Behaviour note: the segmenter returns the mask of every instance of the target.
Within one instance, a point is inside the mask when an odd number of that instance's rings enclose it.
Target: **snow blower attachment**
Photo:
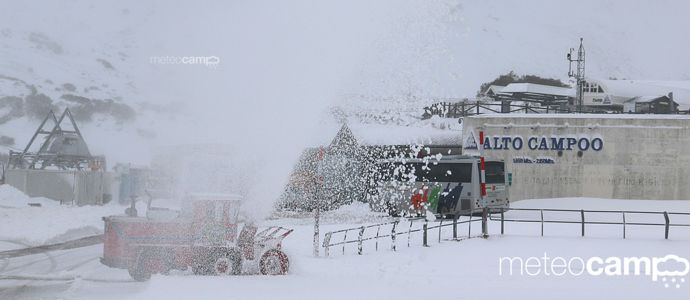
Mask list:
[[[164,274],[174,269],[186,270],[189,266],[196,275],[236,275],[241,273],[243,261],[256,263],[262,275],[282,275],[287,273],[289,266],[288,256],[281,250],[281,241],[293,231],[280,227],[270,227],[257,233],[258,228],[249,223],[243,225],[239,233],[238,215],[241,197],[233,195],[196,195],[190,198],[190,208],[180,212],[159,208],[149,208],[146,217],[124,216],[115,216],[105,217],[104,250],[101,262],[109,267],[127,269],[134,280],[142,281],[148,280],[152,274]]]

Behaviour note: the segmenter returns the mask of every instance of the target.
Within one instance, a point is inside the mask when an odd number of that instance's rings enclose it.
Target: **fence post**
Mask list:
[[[453,240],[457,240],[457,221],[459,217],[460,216],[456,214],[455,216],[454,214],[453,225]]]
[[[584,210],[581,209],[581,236],[584,237],[585,235],[585,217]]]
[[[365,228],[366,227],[362,226],[359,232],[358,239],[358,255],[362,255],[363,241],[363,237],[365,229]]]
[[[468,238],[470,238],[471,234],[471,230],[472,218],[473,210],[470,211],[470,212],[468,224]]]
[[[465,115],[465,102],[464,100],[461,104],[462,114],[463,118]]]
[[[427,236],[428,222],[426,219],[423,225],[423,245],[424,247],[428,247]]]
[[[668,239],[669,235],[670,222],[668,214],[665,210],[664,212],[665,224],[665,239]]]
[[[412,224],[413,226],[413,222],[414,221],[410,220],[410,225],[408,229],[408,235],[407,246],[410,247],[411,230]]]
[[[502,206],[501,211],[501,235],[505,234],[504,233],[504,209]]]
[[[378,251],[379,235],[381,225],[380,224],[377,228],[376,237],[375,247],[375,251]]]
[[[622,214],[623,220],[623,238],[626,239],[626,220],[625,213],[623,210]]]
[[[347,230],[345,230],[343,241],[342,248],[342,253],[344,256],[345,252],[345,244],[347,236],[347,234],[349,230],[348,228]]]
[[[438,238],[438,242],[441,243],[441,232],[443,223],[443,219],[442,218],[439,225]]]
[[[478,100],[476,103],[476,114],[479,115],[480,113],[480,106]]]
[[[324,253],[327,258],[329,255],[330,240],[331,238],[332,233],[331,232],[327,232],[324,238],[323,246],[325,249],[325,253]]]
[[[488,217],[489,209],[486,207],[485,206],[482,210],[482,237],[486,239],[489,236],[488,231]]]
[[[391,232],[391,239],[392,251],[396,251],[396,243],[395,245],[396,237],[396,227],[399,221],[397,220],[393,222],[393,224]]]
[[[541,235],[543,238],[544,234],[544,224],[543,209],[540,209],[541,221]]]

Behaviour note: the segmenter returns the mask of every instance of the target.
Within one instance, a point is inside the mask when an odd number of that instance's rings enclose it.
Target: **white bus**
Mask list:
[[[439,160],[434,158],[418,159],[387,159],[377,162],[377,172],[369,191],[369,202],[372,210],[387,212],[392,216],[414,216],[425,215],[427,211],[441,216],[450,218],[475,212],[479,208],[480,192],[480,161],[479,157],[453,155],[455,156],[445,156]],[[507,209],[509,205],[508,187],[504,161],[485,161],[486,188],[487,192],[486,199],[491,209],[495,211],[501,208]]]

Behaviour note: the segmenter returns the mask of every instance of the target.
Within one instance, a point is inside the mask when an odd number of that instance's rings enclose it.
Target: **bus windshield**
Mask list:
[[[505,183],[504,168],[504,163],[497,161],[490,161],[485,163],[485,167],[486,183],[493,184],[500,184]]]

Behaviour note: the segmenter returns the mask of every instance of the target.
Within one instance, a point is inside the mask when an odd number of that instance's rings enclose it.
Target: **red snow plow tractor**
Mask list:
[[[281,275],[287,273],[289,265],[288,257],[281,249],[282,240],[293,230],[280,227],[270,227],[258,232],[258,228],[250,224],[245,224],[239,233],[238,215],[240,203],[240,197],[232,195],[193,195],[188,206],[179,211],[163,208],[149,207],[145,217],[136,217],[136,210],[128,209],[128,216],[112,216],[102,218],[105,222],[103,264],[115,268],[127,269],[132,278],[139,281],[148,280],[152,274],[165,274],[172,270],[185,270],[190,266],[194,274],[203,275],[236,275],[241,273],[243,261],[256,263],[261,274],[270,275]]]

